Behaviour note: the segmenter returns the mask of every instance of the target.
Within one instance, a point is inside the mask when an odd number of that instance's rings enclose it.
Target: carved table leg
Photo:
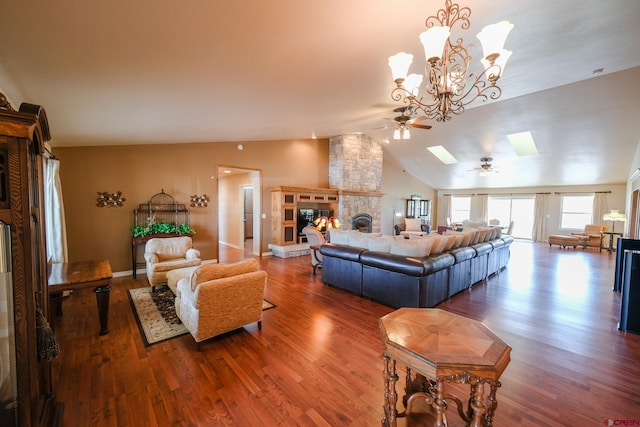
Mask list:
[[[396,418],[397,412],[396,405],[398,396],[395,387],[397,381],[399,377],[396,372],[396,361],[385,354],[384,357],[384,369],[383,373],[384,381],[384,412],[382,420],[382,425],[385,427],[397,427],[397,422]]]
[[[486,426],[491,427],[493,424],[493,418],[495,411],[497,408],[497,401],[496,397],[497,389],[502,385],[498,379],[494,381],[490,382],[490,393],[488,397],[487,402]]]
[[[472,413],[473,417],[470,424],[471,427],[483,427],[484,423],[483,421],[485,416],[486,408],[484,404],[484,384],[482,379],[477,377],[473,377],[470,379],[471,387],[471,409],[470,413]]]
[[[435,387],[436,393],[435,399],[434,406],[436,410],[436,416],[435,427],[447,427],[446,412],[447,408],[446,404],[444,400],[444,379],[440,378],[437,378]]]
[[[108,320],[109,302],[111,286],[106,284],[105,286],[100,286],[94,289],[96,296],[100,325],[100,335],[104,335],[109,332],[108,327]]]

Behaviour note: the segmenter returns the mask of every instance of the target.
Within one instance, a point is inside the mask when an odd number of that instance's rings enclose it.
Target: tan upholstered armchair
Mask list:
[[[192,247],[192,237],[184,236],[179,237],[159,238],[149,239],[146,244],[144,256],[146,264],[146,272],[149,282],[153,289],[157,285],[167,283],[166,274],[168,271],[181,268],[201,265],[200,252]]]
[[[213,337],[239,328],[250,323],[257,322],[260,330],[262,325],[262,304],[267,281],[267,272],[259,271],[257,260],[252,258],[231,264],[206,264],[199,267],[187,278],[180,279],[177,284],[177,292],[175,302],[176,313],[195,340],[199,349],[199,343]]]
[[[587,224],[583,232],[573,232],[570,234],[580,239],[580,244],[584,247],[593,247],[600,248],[600,231],[607,231],[607,226],[598,224]]]

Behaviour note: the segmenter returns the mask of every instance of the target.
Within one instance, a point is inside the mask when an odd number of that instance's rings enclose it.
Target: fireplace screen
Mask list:
[[[352,229],[362,232],[371,233],[372,231],[372,216],[368,214],[364,213],[360,213],[353,216],[352,221]]]

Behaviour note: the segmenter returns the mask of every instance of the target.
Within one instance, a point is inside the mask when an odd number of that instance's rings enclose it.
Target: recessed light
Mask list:
[[[244,148],[242,144],[238,144],[237,147],[237,149],[241,151]]]
[[[231,170],[227,170],[229,169],[225,170],[224,171],[225,174],[230,174],[231,172]]]

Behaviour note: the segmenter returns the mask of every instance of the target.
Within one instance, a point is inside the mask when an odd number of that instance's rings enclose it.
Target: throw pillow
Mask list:
[[[348,243],[350,246],[362,248],[368,248],[368,242],[371,236],[367,233],[362,233],[357,231],[355,232],[350,232],[348,238]]]
[[[406,218],[405,221],[405,231],[421,231],[421,226],[420,219],[418,218]]]
[[[345,231],[336,229],[332,229],[329,231],[330,241],[331,243],[345,245],[349,245],[349,235],[350,235],[349,231]]]
[[[431,250],[431,254],[439,254],[443,252],[444,251],[449,239],[444,236],[437,235],[433,236],[429,236],[434,239],[434,242]]]
[[[390,251],[393,240],[393,236],[382,236],[378,237],[375,237],[368,239],[368,250],[372,251],[377,252],[389,253]]]
[[[412,239],[396,240],[394,239],[391,245],[390,253],[403,256],[418,257],[429,256],[433,243],[433,239]]]
[[[450,234],[442,236],[447,239],[447,242],[443,251],[447,251],[453,248],[457,240],[461,240],[461,236],[459,239],[457,235]]]

